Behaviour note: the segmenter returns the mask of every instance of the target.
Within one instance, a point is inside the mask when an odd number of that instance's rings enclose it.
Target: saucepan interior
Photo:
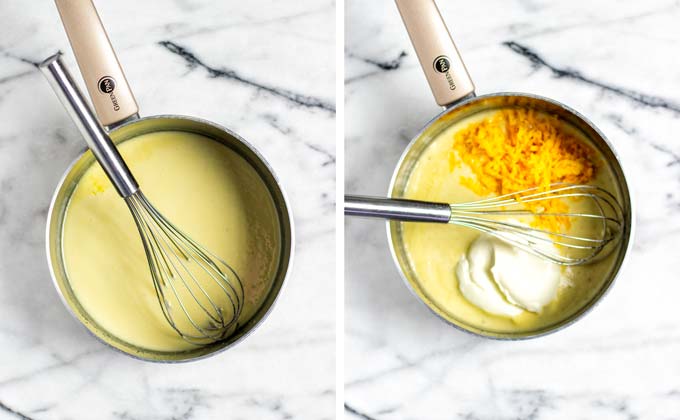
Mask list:
[[[294,237],[292,215],[284,192],[271,169],[263,158],[244,140],[220,126],[199,119],[177,116],[156,116],[133,121],[119,127],[110,133],[113,141],[118,144],[143,134],[165,131],[183,131],[202,135],[220,143],[236,152],[249,163],[262,179],[272,197],[279,219],[281,243],[278,268],[270,290],[261,307],[249,321],[241,326],[227,339],[187,351],[177,352],[159,352],[137,347],[114,336],[101,327],[97,323],[82,307],[70,286],[63,258],[62,242],[64,217],[71,196],[79,180],[94,162],[94,157],[89,150],[79,157],[66,172],[53,198],[48,216],[47,235],[47,248],[48,260],[55,285],[67,307],[77,319],[83,323],[91,333],[107,344],[131,356],[145,360],[161,362],[175,362],[195,360],[226,349],[243,339],[259,325],[271,310],[279,294],[292,263]]]
[[[591,123],[575,111],[558,102],[534,95],[513,93],[502,93],[472,98],[448,109],[431,121],[412,141],[403,154],[394,173],[388,194],[392,198],[402,198],[414,167],[430,144],[445,130],[452,125],[478,113],[513,107],[530,108],[556,116],[565,123],[581,133],[601,155],[605,163],[611,169],[615,183],[613,193],[619,200],[624,210],[624,221],[621,241],[616,245],[614,262],[606,278],[601,281],[599,289],[591,295],[590,299],[559,321],[536,330],[516,332],[502,332],[484,329],[471,324],[440,308],[419,285],[418,277],[409,259],[403,236],[403,224],[399,222],[387,222],[387,232],[392,254],[405,282],[412,292],[443,320],[460,329],[487,337],[503,339],[518,339],[540,336],[559,329],[575,321],[590,309],[609,289],[618,273],[630,247],[633,227],[633,219],[631,198],[626,178],[618,158],[612,147],[601,132]]]

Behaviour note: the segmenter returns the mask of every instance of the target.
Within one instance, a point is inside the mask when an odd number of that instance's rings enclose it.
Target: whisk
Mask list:
[[[555,183],[546,190],[534,188],[471,202],[454,204],[360,196],[345,196],[345,215],[382,218],[401,221],[445,223],[468,227],[494,236],[525,251],[560,265],[578,265],[593,262],[606,256],[612,249],[610,245],[619,240],[623,223],[623,208],[611,193],[599,186]],[[564,200],[568,199],[587,200],[582,207],[588,210],[581,213],[533,211],[527,208],[528,203],[546,203],[552,200]],[[581,227],[577,233],[564,232],[557,229],[534,227],[517,219],[526,219],[528,217],[553,217],[566,218],[573,225],[580,221]],[[549,208],[538,204],[536,208]]]
[[[183,233],[168,220],[148,201],[114,144],[89,107],[57,53],[41,63],[39,67],[76,124],[91,150],[118,192],[128,205],[141,237],[157,297],[166,320],[182,339],[195,344],[205,344],[220,340],[236,328],[244,300],[244,288],[238,275],[230,266]]]

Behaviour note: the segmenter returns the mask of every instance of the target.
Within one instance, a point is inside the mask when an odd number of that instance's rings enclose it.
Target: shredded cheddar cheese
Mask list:
[[[474,177],[462,177],[461,183],[479,195],[502,195],[537,187],[543,191],[549,191],[550,184],[559,182],[581,184],[586,184],[596,175],[595,152],[591,147],[566,130],[557,117],[525,108],[502,109],[481,121],[472,123],[454,135],[453,149],[450,157],[451,169],[457,167],[461,161],[471,169]],[[568,204],[563,200],[552,199],[539,202],[526,203],[527,208],[536,213],[559,213],[568,211]],[[568,217],[559,216],[555,217],[537,217],[533,223],[537,227],[554,230],[569,229],[570,225]]]

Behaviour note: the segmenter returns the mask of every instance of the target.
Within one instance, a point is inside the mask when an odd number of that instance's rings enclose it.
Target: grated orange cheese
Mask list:
[[[566,130],[557,117],[526,108],[512,108],[500,110],[481,121],[473,123],[455,133],[450,161],[452,170],[460,164],[459,159],[470,168],[475,177],[461,177],[461,183],[479,195],[502,195],[537,187],[543,191],[548,191],[550,184],[560,182],[580,184],[586,184],[596,175],[595,152],[591,147]],[[535,203],[527,203],[527,208],[535,212],[565,212],[569,207],[564,201],[553,199]],[[568,217],[559,216],[555,217],[538,217],[533,224],[538,227],[554,230],[568,229],[570,225]]]

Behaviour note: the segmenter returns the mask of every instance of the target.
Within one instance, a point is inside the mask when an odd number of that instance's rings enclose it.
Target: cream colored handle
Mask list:
[[[102,125],[109,126],[138,113],[138,107],[127,81],[94,5],[91,0],[55,0],[57,7],[91,99],[98,117]]]
[[[475,87],[436,5],[434,0],[395,0],[398,8],[433,94],[437,103],[442,106],[448,106],[468,95],[474,93]]]

